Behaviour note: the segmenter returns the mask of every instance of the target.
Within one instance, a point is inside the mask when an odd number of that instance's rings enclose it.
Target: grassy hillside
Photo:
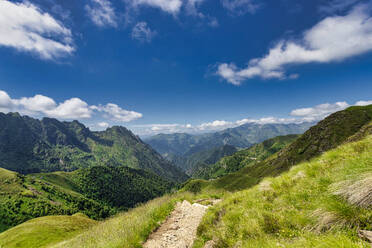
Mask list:
[[[52,245],[75,236],[81,233],[96,224],[96,222],[81,214],[77,214],[70,216],[51,216],[36,218],[28,221],[0,234],[0,247],[13,247],[23,248],[40,247],[38,248],[49,247]]]
[[[33,218],[48,215],[70,215],[79,212],[81,212],[94,219],[102,219],[112,215],[121,210],[126,210],[138,204],[162,195],[170,190],[175,185],[154,174],[141,170],[133,169],[126,167],[95,166],[71,172],[58,172],[23,175],[0,168],[0,231],[16,225]]]
[[[209,182],[204,180],[194,180],[188,183],[186,187],[194,190],[209,189],[219,189],[231,191],[241,190],[259,183],[265,177],[272,176],[276,176],[286,171],[294,165],[300,162],[308,160],[319,155],[344,143],[357,136],[363,137],[363,135],[358,135],[362,132],[366,135],[372,122],[372,105],[361,107],[351,107],[345,110],[337,112],[329,116],[311,128],[289,145],[264,161],[244,168],[237,172],[230,174]]]
[[[172,210],[175,202],[184,199],[192,200],[213,197],[223,197],[223,201],[214,207],[210,208],[198,229],[198,237],[193,247],[203,247],[207,241],[214,240],[214,247],[343,247],[368,247],[366,242],[359,238],[357,232],[358,228],[372,229],[370,225],[372,216],[371,206],[357,206],[354,202],[371,202],[370,196],[371,184],[364,183],[370,176],[372,172],[372,135],[357,142],[346,144],[328,152],[310,162],[305,162],[295,166],[289,171],[276,178],[268,177],[258,185],[235,193],[231,193],[221,190],[217,191],[209,189],[195,194],[183,193],[178,193],[156,199],[130,211],[100,223],[95,227],[72,239],[60,243],[53,247],[140,247],[147,237]],[[357,189],[356,193],[362,197],[355,201],[348,189]],[[352,185],[367,185],[367,191]],[[359,189],[368,194],[358,194]]]
[[[171,212],[174,208],[175,202],[186,198],[190,199],[191,195],[187,194],[182,195],[164,196],[151,201],[125,213],[119,214],[116,216],[100,223],[84,233],[69,240],[66,240],[52,247],[59,248],[65,247],[74,248],[86,247],[85,248],[105,247],[116,248],[127,248],[142,247],[142,244],[150,233],[160,225]]]
[[[372,166],[372,135],[361,141],[344,145],[328,152],[317,158],[300,164],[276,178],[266,178],[258,185],[246,190],[240,191],[225,197],[224,201],[208,212],[198,230],[198,239],[193,247],[202,247],[207,240],[214,240],[215,247],[335,247],[368,247],[367,243],[358,237],[358,230],[371,230],[372,210],[371,184]]]
[[[220,177],[230,173],[235,172],[239,170],[244,167],[250,166],[260,162],[264,160],[273,154],[279,151],[299,137],[299,135],[289,135],[285,136],[279,136],[265,141],[261,143],[255,145],[250,148],[239,151],[230,156],[222,157],[217,163],[203,166],[199,166],[198,170],[193,173],[193,177],[196,178],[208,179],[213,178]]]
[[[367,247],[367,243],[358,237],[358,229],[372,230],[372,200],[371,196],[372,154],[372,107],[368,106],[349,109],[333,114],[308,131],[284,149],[261,162],[244,168],[239,171],[214,180],[194,180],[188,183],[178,192],[158,198],[133,209],[101,222],[78,235],[55,244],[55,247],[140,247],[152,231],[156,229],[172,210],[175,202],[184,199],[192,201],[197,199],[222,198],[222,202],[209,209],[198,229],[198,237],[193,247],[203,247],[206,242],[212,240],[215,247]],[[60,179],[53,179],[71,186],[75,185]],[[12,173],[7,173],[4,177],[11,177]]]
[[[42,172],[63,171],[68,171],[100,165],[123,166],[147,170],[152,172],[169,180],[178,181],[183,181],[188,177],[168,161],[162,158],[158,153],[127,129],[123,127],[113,127],[101,132],[93,132],[77,121],[69,122],[61,122],[55,119],[47,118],[39,120],[13,113],[6,114],[0,113],[0,167],[25,174]]]

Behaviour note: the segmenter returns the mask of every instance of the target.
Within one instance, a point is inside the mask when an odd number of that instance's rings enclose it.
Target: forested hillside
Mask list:
[[[41,172],[62,171],[71,171],[82,168],[99,165],[122,166],[147,170],[172,181],[182,181],[186,179],[186,175],[169,162],[164,159],[148,145],[143,143],[141,139],[125,128],[116,126],[100,132],[93,132],[77,121],[69,122],[61,122],[55,119],[47,118],[39,120],[13,113],[6,114],[0,113],[0,167],[19,172],[24,174]]]
[[[121,167],[103,166],[95,166],[81,169],[72,172],[62,172],[44,173],[24,175],[4,169],[0,168],[0,231],[21,223],[32,218],[49,215],[69,215],[81,212],[94,219],[103,219],[123,210],[134,207],[136,204],[147,201],[170,191],[174,184],[152,173],[146,171],[134,169],[122,166]]]
[[[189,152],[189,154],[185,154],[186,159],[187,160],[182,163],[184,163],[184,167],[183,168],[189,176],[193,176],[193,175],[198,169],[198,168],[207,166],[215,163],[220,159],[226,156],[232,155],[233,154],[238,151],[236,147],[229,145],[223,145],[225,146],[217,147],[210,149],[198,151],[198,149],[194,149],[197,151],[195,153],[193,148]]]
[[[323,247],[366,247],[367,243],[358,237],[358,229],[370,229],[369,221],[371,214],[370,184],[371,164],[372,106],[354,107],[332,114],[299,137],[293,136],[279,137],[259,144],[249,151],[248,155],[254,154],[263,156],[263,161],[247,161],[247,166],[236,172],[209,181],[197,179],[187,182],[180,191],[161,197],[127,212],[98,223],[80,234],[57,243],[54,247],[140,247],[150,234],[154,230],[169,216],[176,202],[185,199],[199,203],[212,198],[222,198],[221,202],[209,209],[198,228],[197,237],[193,247],[204,247],[207,242],[214,247],[273,247],[280,244],[286,247],[312,247],[316,246]],[[111,184],[109,179],[118,180],[115,175],[119,172],[115,166],[113,172],[108,172],[106,166],[86,173],[75,172],[82,180],[73,179],[64,172],[33,175],[35,180],[45,180],[50,186],[59,185],[66,190],[72,192],[80,188],[79,184],[86,182],[86,193],[94,199],[105,191],[96,188],[106,184],[102,178],[108,178],[107,184]],[[2,242],[19,242],[30,237],[26,232],[22,235],[17,234],[11,229],[2,234],[5,238]],[[4,170],[3,178],[7,178],[8,182],[17,182],[18,174]],[[16,192],[23,192],[25,187],[17,183],[9,188],[6,183],[4,188]],[[286,142],[291,144],[264,160],[267,154],[276,150]],[[111,182],[114,186],[108,186],[108,190],[120,194],[121,190],[116,190],[115,182]],[[103,201],[112,204],[111,200],[116,198],[107,197]],[[51,233],[62,240],[57,231]],[[97,182],[93,182],[98,175],[102,175]],[[30,174],[24,181],[32,179]],[[50,226],[57,229],[51,221]],[[26,187],[31,185],[23,183]],[[94,200],[99,204],[103,202]]]
[[[244,167],[250,166],[265,160],[267,158],[285,147],[299,137],[301,135],[288,135],[286,136],[280,136],[270,139],[266,140],[247,149],[244,149],[237,152],[230,156],[222,157],[217,163],[203,166],[201,166],[193,173],[193,177],[196,178],[209,179],[223,176],[229,173],[235,172],[239,170]]]

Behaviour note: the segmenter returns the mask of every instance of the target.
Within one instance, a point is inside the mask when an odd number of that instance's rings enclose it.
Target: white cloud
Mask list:
[[[301,117],[305,120],[313,121],[322,119],[331,114],[332,113],[342,110],[350,106],[347,102],[337,102],[333,104],[327,103],[321,104],[313,107],[307,108],[301,108],[291,111],[290,115],[293,116],[297,117]]]
[[[260,6],[261,5],[257,4],[254,0],[221,0],[222,6],[226,9],[232,14],[237,15],[242,15],[247,13],[251,13],[251,14],[255,13]]]
[[[117,27],[117,19],[114,8],[112,6],[111,2],[108,0],[91,0],[90,4],[86,4],[85,7],[86,10],[88,15],[92,21],[92,22],[98,26],[103,27],[108,26]]]
[[[181,0],[124,0],[134,8],[141,6],[146,6],[158,8],[165,12],[175,15],[179,12],[183,4]]]
[[[196,16],[202,18],[204,18],[205,17],[203,13],[199,12],[198,7],[205,1],[203,0],[187,0],[185,7],[187,14],[191,15],[192,16]]]
[[[118,122],[129,122],[141,118],[142,114],[136,112],[123,109],[117,105],[112,103],[96,106],[94,105],[90,106],[84,101],[78,98],[70,98],[61,103],[57,104],[52,98],[41,95],[36,95],[32,97],[23,97],[19,99],[13,99],[4,91],[0,91],[0,112],[19,112],[22,114],[30,115],[36,117],[46,116],[61,119],[89,119],[94,117],[107,119]]]
[[[123,109],[116,104],[111,103],[107,103],[109,104],[96,106],[91,106],[91,109],[104,113],[105,118],[110,119],[114,121],[124,122],[128,122],[142,118],[143,114],[134,111],[130,111]]]
[[[45,113],[49,116],[62,119],[83,119],[90,118],[92,115],[92,111],[89,107],[87,103],[78,98],[71,98],[61,103],[53,109],[42,111]],[[27,105],[24,106],[28,107]]]
[[[363,101],[358,101],[354,104],[357,106],[362,106],[371,105],[372,104],[372,100],[366,101],[365,101],[361,100]]]
[[[267,117],[262,117],[264,118],[256,119],[244,119],[236,121],[235,124],[238,126],[245,124],[251,123],[258,124],[283,124],[296,123],[300,123],[304,121],[305,120],[300,119],[290,118],[285,118]]]
[[[156,31],[152,31],[148,26],[146,22],[139,22],[133,27],[132,32],[132,38],[141,42],[151,42],[151,41],[156,34]]]
[[[0,0],[0,46],[11,47],[21,51],[25,51],[35,53],[44,59],[53,59],[72,54],[75,49],[72,44],[72,35],[70,30],[47,13],[42,12],[41,10],[34,5],[28,2],[24,3],[15,3],[5,0]]]
[[[269,124],[297,124],[307,122],[315,122],[323,119],[333,113],[344,109],[352,105],[345,102],[338,102],[334,103],[326,103],[307,108],[301,108],[292,110],[287,118],[280,118],[271,116],[255,119],[251,118],[247,118],[235,121],[215,120],[216,121],[206,122],[198,125],[186,124],[156,124],[138,125],[132,126],[133,131],[140,135],[148,136],[163,133],[188,133],[195,134],[209,132],[213,132],[235,127],[250,123],[262,125]],[[372,104],[372,100],[368,101],[357,101],[354,105],[364,106]]]
[[[216,120],[212,122],[203,123],[197,127],[200,131],[207,130],[213,129],[214,130],[222,128],[225,128],[230,126],[234,124],[231,122],[226,121],[222,120]]]
[[[105,128],[109,127],[109,123],[105,122],[101,122],[97,123],[97,126],[101,128]]]
[[[54,100],[48,97],[41,95],[36,95],[33,97],[22,97],[21,99],[17,100],[18,99],[13,100],[13,104],[17,106],[27,106],[27,110],[33,112],[39,112],[48,111],[52,110],[56,108],[56,104]]]
[[[372,19],[370,15],[370,8],[366,5],[359,5],[344,16],[334,16],[326,18],[304,33],[302,39],[298,41],[284,40],[280,42],[270,50],[268,54],[261,58],[252,59],[247,67],[243,69],[239,69],[233,64],[222,63],[218,67],[217,74],[232,84],[239,85],[242,81],[256,77],[260,77],[264,79],[275,78],[286,78],[285,66],[296,64],[317,63],[327,63],[341,61],[351,57],[372,51]]]

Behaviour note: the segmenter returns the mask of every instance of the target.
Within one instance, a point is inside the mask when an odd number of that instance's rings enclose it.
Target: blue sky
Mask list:
[[[78,119],[93,129],[99,130],[112,125],[124,125],[140,135],[148,135],[164,132],[188,132],[192,133],[218,130],[249,122],[266,123],[282,123],[318,120],[333,112],[351,105],[372,104],[372,5],[370,1],[346,0],[280,0],[276,1],[262,0],[91,0],[84,1],[58,0],[9,1],[0,0],[0,112],[17,111],[37,118],[47,116],[65,120]]]

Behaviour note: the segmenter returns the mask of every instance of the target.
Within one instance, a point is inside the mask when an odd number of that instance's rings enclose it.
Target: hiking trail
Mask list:
[[[197,203],[192,204],[185,200],[182,203],[178,202],[174,210],[162,225],[154,232],[149,236],[148,240],[144,243],[143,248],[187,248],[192,247],[192,245],[196,236],[197,228],[201,221],[209,206],[213,205],[219,202],[221,200],[217,199],[210,200],[206,200],[211,204],[207,206]],[[200,200],[196,202],[206,201],[204,200]]]

